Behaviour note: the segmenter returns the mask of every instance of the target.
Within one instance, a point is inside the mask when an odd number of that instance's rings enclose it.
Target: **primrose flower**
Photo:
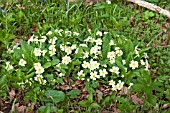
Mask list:
[[[37,81],[42,82],[40,81],[44,78],[43,77],[42,75],[36,75],[36,77],[34,77],[34,80]]]
[[[73,31],[73,35],[78,36],[79,34],[80,33],[74,32]]]
[[[65,51],[66,45],[62,44],[60,44],[60,49],[63,51]]]
[[[50,45],[49,48],[49,50],[55,50],[55,45]]]
[[[133,83],[130,83],[128,89],[132,88],[130,87],[133,86]]]
[[[36,74],[40,74],[39,75],[43,73],[44,72],[44,68],[40,66],[41,67],[37,67],[36,70]]]
[[[90,54],[96,54],[98,51],[98,49],[94,47],[93,46],[90,50]]]
[[[145,63],[143,59],[140,60],[141,65],[145,65]]]
[[[108,34],[108,32],[104,32],[104,34]]]
[[[42,39],[39,41],[44,42],[45,42],[47,38],[46,36],[41,36]]]
[[[115,58],[116,55],[115,52],[111,51],[112,52],[108,52],[107,57],[107,58],[111,58],[109,59],[114,58]]]
[[[80,44],[81,47],[89,47],[85,44]]]
[[[50,44],[55,45],[57,38],[58,37],[55,37],[49,40],[49,42]]]
[[[29,38],[31,39],[28,39],[28,44],[31,44],[29,43],[34,41],[34,40],[33,36],[34,38],[34,35]]]
[[[113,66],[110,70],[110,72],[113,72],[117,74],[117,76],[120,72],[119,73],[119,68],[115,66]]]
[[[110,0],[106,0],[107,4],[111,4],[111,1]]]
[[[38,43],[38,40],[39,42],[37,35],[33,40],[34,43]]]
[[[19,64],[21,66],[25,66],[26,62],[27,63],[24,59],[20,59]]]
[[[112,85],[112,89],[113,91],[117,91],[118,87],[119,88],[118,84],[116,85]]]
[[[70,31],[65,31],[65,33],[67,36],[71,36],[72,34],[72,32]]]
[[[88,38],[83,41],[87,42],[91,42],[92,37],[90,36],[88,36]]]
[[[65,51],[67,54],[68,55],[72,53],[72,48],[71,47],[67,47],[66,46]]]
[[[118,56],[122,56],[123,54],[122,50],[116,50],[117,57]]]
[[[112,58],[108,61],[112,64],[115,63],[115,58]]]
[[[45,55],[47,51],[48,50],[43,50],[42,52],[42,56],[46,56]]]
[[[95,40],[97,46],[98,45],[102,45],[102,41],[101,38],[97,38],[99,39]]]
[[[95,80],[97,79],[95,78],[100,78],[99,74],[98,76],[96,71],[95,70],[94,72],[90,72],[90,76],[91,74],[90,79]]]
[[[34,68],[37,70],[40,66],[41,68],[41,63],[37,62],[38,63],[34,63]]]
[[[98,61],[93,61],[93,59],[90,60],[90,66],[89,64],[90,68],[88,67],[90,70],[98,69],[100,64],[101,63],[96,62]]]
[[[41,50],[38,48],[34,48],[34,55],[37,56],[41,56]]]
[[[112,45],[116,45],[113,40],[110,40],[110,41],[109,45],[112,46]]]
[[[83,76],[84,78],[85,75],[83,71],[83,70],[80,71],[76,74],[79,76]]]
[[[89,57],[89,53],[87,52],[83,52],[84,55],[83,58],[84,59]]]
[[[126,60],[122,60],[123,65],[127,64],[126,63]]]
[[[143,57],[147,59],[148,58],[149,58],[146,52],[145,54],[144,52]]]
[[[61,73],[57,76],[62,77],[66,75],[62,73]]]
[[[51,35],[52,33],[52,31],[50,31],[45,35]]]
[[[138,62],[133,60],[132,60],[129,65],[132,69],[138,68]]]
[[[120,82],[116,85],[118,85],[118,90],[121,90],[123,88],[124,82],[121,82],[121,80],[117,81]]]
[[[109,85],[113,86],[114,84],[115,86],[115,81],[111,80],[109,81]]]
[[[66,55],[66,57],[65,55],[62,59],[62,63],[67,65],[68,64],[71,62],[71,57]]]
[[[6,66],[5,69],[9,70],[7,71],[14,69],[14,67],[9,63],[11,62],[6,62]]]
[[[72,51],[73,50],[77,48],[76,44],[73,44],[71,47]]]
[[[115,47],[115,50],[120,50],[120,48],[119,47]]]
[[[102,36],[102,32],[100,31],[98,31],[97,30],[96,35],[101,36]]]
[[[43,80],[42,83],[44,86],[47,82],[47,80]]]
[[[55,49],[50,51],[49,52],[50,56],[52,56],[56,54],[56,50]]]
[[[88,62],[84,61],[83,62],[82,67],[84,68],[88,68],[89,64]]]
[[[101,70],[100,68],[99,73],[100,71],[100,76],[101,76],[105,77],[108,73],[106,70],[106,69]]]
[[[149,71],[148,70],[148,69],[150,66],[147,59],[146,58],[145,65],[145,70]]]

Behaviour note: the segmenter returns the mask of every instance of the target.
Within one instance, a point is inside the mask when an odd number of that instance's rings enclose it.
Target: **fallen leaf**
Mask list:
[[[136,95],[132,95],[131,98],[133,103],[136,104],[141,104],[142,103],[142,99],[138,98]]]
[[[12,87],[9,93],[9,98],[11,103],[14,98],[16,94],[14,89]]]

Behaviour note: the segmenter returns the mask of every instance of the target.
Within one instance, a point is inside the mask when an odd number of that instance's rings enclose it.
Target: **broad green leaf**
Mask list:
[[[51,99],[51,102],[55,101],[53,102],[57,103],[65,100],[65,93],[61,91],[53,90],[48,90],[45,92],[45,96],[49,99]]]
[[[89,93],[88,98],[89,101],[92,102],[93,102],[93,93]]]
[[[45,76],[47,79],[49,83],[51,80],[53,80],[54,76],[53,78],[53,74],[46,74]]]
[[[51,63],[53,64],[51,65],[56,65],[61,61],[58,59],[53,59]]]
[[[48,62],[44,64],[43,67],[45,69],[50,67],[52,65],[50,64],[52,63]]]
[[[91,106],[93,108],[99,108],[100,106],[96,103],[92,103]]]
[[[44,113],[50,113],[50,105],[47,105],[44,110]]]
[[[32,78],[35,74],[35,72],[33,72],[25,76],[25,80],[26,79]]]
[[[115,61],[117,65],[118,67],[119,65],[119,67],[123,72],[124,75],[126,72],[125,68],[126,68],[122,63],[122,59],[120,62],[120,60],[117,56]]]
[[[22,71],[20,70],[22,69],[18,69],[16,73],[18,78],[21,78],[23,75]]]
[[[84,107],[89,106],[90,102],[87,100],[82,101],[78,102],[78,104]]]
[[[6,82],[6,75],[3,75],[0,79],[0,89]]]
[[[109,42],[110,44],[110,36],[111,38],[110,34],[108,34],[103,38],[103,42],[102,49],[103,59],[106,59],[107,57],[107,53],[111,51],[110,50],[111,48]]]
[[[79,90],[72,90],[70,91],[66,94],[70,96],[70,98],[76,98],[77,96],[78,95],[82,92]]]
[[[134,51],[134,46],[132,41],[131,40],[127,40],[127,41],[124,47],[125,47],[125,52],[127,56],[129,53]]]
[[[77,59],[78,58],[79,58],[83,56],[83,51],[82,47],[79,47],[78,49],[78,53],[75,55]]]

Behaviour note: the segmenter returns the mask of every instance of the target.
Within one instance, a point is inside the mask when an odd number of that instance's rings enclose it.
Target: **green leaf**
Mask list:
[[[48,90],[45,92],[45,96],[49,99],[51,99],[51,102],[55,101],[53,102],[57,103],[65,100],[65,93],[61,91],[53,90]]]
[[[92,103],[91,106],[93,108],[99,108],[100,106],[96,103]]]
[[[44,110],[44,113],[50,113],[50,105],[47,105]]]
[[[79,58],[83,56],[83,51],[82,47],[79,47],[78,49],[78,53],[74,56],[77,58]]]
[[[6,82],[6,75],[3,75],[0,79],[0,89]]]
[[[22,71],[20,70],[22,69],[18,69],[16,73],[18,78],[21,78],[23,75]]]
[[[51,80],[53,80],[54,76],[53,78],[53,74],[46,74],[45,76],[47,79],[49,83]]]
[[[132,59],[132,52],[130,52],[127,57],[126,60],[126,66],[128,67],[130,63],[130,62]]]
[[[93,93],[89,93],[88,98],[89,101],[92,102],[93,102]]]
[[[26,79],[32,78],[35,74],[35,72],[33,72],[25,76],[25,80]]]
[[[119,67],[123,72],[124,75],[126,72],[125,68],[127,68],[122,64],[122,60],[119,59],[119,57],[116,57],[115,61],[117,65],[118,67],[119,65]]]
[[[78,102],[78,104],[84,107],[88,106],[90,103],[88,100],[86,100]]]
[[[53,64],[51,65],[55,65],[59,63],[61,61],[58,59],[53,59],[51,63]]]
[[[50,67],[52,65],[50,64],[52,63],[48,62],[44,64],[43,67],[45,69]]]
[[[66,94],[70,96],[70,98],[76,98],[77,96],[78,95],[82,92],[79,90],[72,90],[70,91]]]
[[[111,48],[109,42],[110,44],[110,38],[111,38],[110,34],[108,34],[103,38],[103,42],[102,49],[103,59],[106,59],[107,57],[107,53],[111,51],[110,50]]]
[[[134,51],[134,46],[132,41],[131,40],[127,40],[127,41],[124,47],[125,47],[125,52],[127,56],[129,53]]]
[[[115,26],[118,27],[119,25],[119,24],[116,19],[117,18],[112,17],[112,21]]]

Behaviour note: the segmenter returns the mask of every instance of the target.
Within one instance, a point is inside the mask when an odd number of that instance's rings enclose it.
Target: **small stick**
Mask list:
[[[126,1],[132,2],[138,5],[146,8],[161,14],[162,14],[166,15],[170,20],[170,12],[167,10],[163,9],[160,7],[155,5],[148,2],[146,2],[142,0],[128,0]]]

